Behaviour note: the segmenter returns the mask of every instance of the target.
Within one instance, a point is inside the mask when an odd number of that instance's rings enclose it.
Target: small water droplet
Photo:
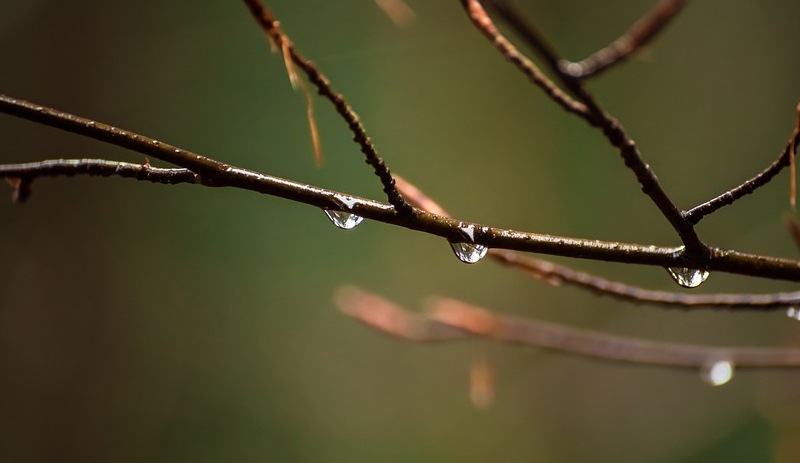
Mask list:
[[[334,201],[346,209],[351,210],[354,208],[358,201],[357,199],[353,197],[340,194],[334,194]]]
[[[470,225],[464,226],[464,225],[460,223],[459,229],[468,237],[470,241],[474,241],[474,237],[475,229],[474,225]]]
[[[791,306],[786,309],[786,315],[790,318],[796,320],[800,320],[800,310],[792,306]]]
[[[687,288],[693,288],[697,287],[701,284],[708,278],[709,274],[708,270],[704,270],[676,267],[667,268],[667,270],[674,280],[680,285]]]
[[[482,259],[486,254],[488,250],[488,247],[482,245],[465,243],[461,242],[457,243],[450,242],[451,247],[458,259],[465,263],[471,264],[476,263]]]
[[[363,217],[353,214],[345,212],[333,210],[323,209],[325,213],[334,225],[339,228],[347,230],[353,229],[363,221]]]
[[[729,382],[734,377],[734,366],[732,362],[728,360],[720,360],[718,361],[710,362],[702,367],[700,374],[703,381],[713,386],[720,386]]]

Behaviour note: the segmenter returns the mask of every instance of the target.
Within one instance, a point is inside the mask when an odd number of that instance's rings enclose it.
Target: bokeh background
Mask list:
[[[728,386],[710,388],[693,372],[604,363],[541,350],[476,342],[419,346],[381,335],[339,314],[331,297],[339,286],[352,283],[416,309],[432,294],[459,298],[493,310],[649,339],[722,345],[797,345],[800,326],[781,314],[687,313],[625,304],[572,289],[551,287],[485,261],[472,267],[458,262],[442,239],[368,221],[349,233],[333,227],[317,208],[243,191],[81,177],[38,180],[28,205],[0,204],[0,460],[11,462],[71,461],[526,462],[632,462],[797,461],[800,456],[799,372],[740,372]],[[501,58],[469,24],[458,2],[407,0],[418,16],[412,28],[397,28],[372,1],[274,0],[268,2],[301,51],[319,64],[359,113],[389,166],[428,192],[459,218],[500,226],[562,235],[677,246],[677,238],[600,135],[558,109]],[[315,104],[326,164],[315,168],[302,94],[291,90],[284,66],[240,2],[1,0],[0,9],[0,91],[136,131],[236,165],[376,199],[383,197],[344,125],[324,100]],[[778,156],[792,130],[800,91],[798,1],[696,2],[646,51],[591,83],[603,103],[625,124],[676,203],[686,209],[747,179]],[[567,57],[579,59],[620,34],[651,3],[632,0],[607,2],[530,0],[518,3]],[[703,221],[698,231],[711,244],[773,255],[797,256],[781,220],[788,211],[788,176],[782,173],[770,186]],[[141,155],[6,116],[0,116],[0,163],[63,157],[93,157],[141,162]],[[662,269],[553,259],[655,289],[680,290]],[[485,411],[470,405],[467,380],[470,361],[484,351],[496,371],[496,402]],[[714,273],[698,292],[796,290],[796,285]]]

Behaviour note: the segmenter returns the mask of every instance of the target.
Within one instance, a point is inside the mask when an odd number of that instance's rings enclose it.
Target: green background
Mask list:
[[[81,177],[37,180],[31,200],[23,206],[0,201],[0,461],[23,461],[584,462],[798,461],[798,372],[740,372],[728,386],[709,388],[696,373],[592,361],[556,353],[477,341],[422,346],[383,336],[341,315],[331,297],[342,284],[354,284],[416,309],[432,294],[458,298],[493,310],[649,339],[722,345],[788,345],[800,343],[800,326],[778,313],[680,312],[627,304],[564,287],[551,287],[485,261],[472,267],[458,262],[443,239],[368,221],[351,232],[338,231],[317,208],[243,191]],[[388,166],[429,193],[460,219],[559,235],[677,246],[677,238],[602,136],[559,109],[502,59],[470,25],[458,2],[407,0],[418,16],[413,28],[396,28],[372,1],[275,0],[268,2],[300,50],[315,61],[358,111]],[[0,4],[0,91],[145,134],[235,165],[381,200],[381,190],[343,124],[325,100],[315,102],[326,165],[315,168],[302,94],[291,90],[283,64],[240,2],[3,0]],[[602,103],[624,123],[678,207],[690,208],[754,175],[778,156],[791,132],[800,95],[798,50],[800,2],[694,2],[649,49],[591,82]],[[711,244],[765,254],[797,257],[781,221],[788,208],[788,176],[782,173],[771,185],[702,222],[697,231]],[[641,1],[588,2],[520,1],[524,10],[567,57],[578,59],[619,35],[647,8]],[[0,119],[0,163],[86,157],[142,162],[141,155],[3,115]],[[678,290],[663,269],[554,259],[653,289]],[[486,411],[470,406],[467,381],[470,359],[484,350],[496,370],[496,403]],[[797,285],[714,273],[699,291],[790,291]]]

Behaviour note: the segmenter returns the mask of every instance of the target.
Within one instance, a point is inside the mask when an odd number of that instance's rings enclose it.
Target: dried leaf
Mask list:
[[[401,27],[408,27],[414,24],[416,20],[416,14],[404,0],[375,0],[376,3],[396,26]]]
[[[800,250],[800,223],[792,216],[787,214],[784,218],[784,222],[788,230],[790,235],[794,242],[796,247]]]
[[[283,37],[281,43],[281,49],[288,76],[293,89],[302,91],[306,99],[307,112],[307,116],[315,160],[316,167],[321,167],[323,163],[323,159],[319,133],[314,111],[314,97],[300,77],[292,59],[292,49],[288,38]]]
[[[300,80],[293,62],[291,54],[291,46],[287,38],[283,37],[283,39],[281,42],[281,50],[284,62],[285,67],[287,71],[288,77],[291,85],[293,89],[297,89],[300,84]]]

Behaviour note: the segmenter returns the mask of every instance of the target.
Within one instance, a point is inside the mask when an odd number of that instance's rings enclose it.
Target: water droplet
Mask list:
[[[709,274],[708,270],[701,270],[688,268],[673,267],[667,268],[667,270],[674,280],[680,285],[687,288],[693,288],[697,287],[701,284],[708,278]]]
[[[474,225],[470,225],[464,226],[464,225],[460,223],[460,227],[459,228],[461,231],[463,233],[468,237],[470,241],[474,241],[474,237],[475,229]]]
[[[488,247],[482,245],[465,243],[461,242],[457,243],[450,242],[450,246],[455,254],[462,262],[470,264],[476,263],[482,259],[486,254],[488,250]]]
[[[345,212],[333,210],[324,209],[324,211],[333,224],[339,228],[347,230],[353,229],[363,221],[363,217],[353,214]]]
[[[700,374],[703,381],[713,386],[720,386],[726,384],[733,378],[734,372],[734,366],[730,360],[720,360],[718,361],[710,362],[702,367]]]
[[[358,201],[357,199],[353,197],[340,194],[334,194],[334,201],[346,209],[351,210],[354,208]]]
[[[791,306],[786,309],[786,315],[790,318],[796,320],[800,320],[800,309],[798,309],[792,306]]]

